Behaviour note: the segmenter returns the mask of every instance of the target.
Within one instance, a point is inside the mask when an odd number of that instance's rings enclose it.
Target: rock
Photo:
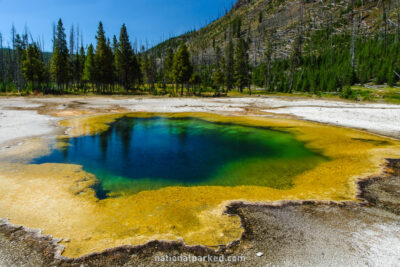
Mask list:
[[[261,252],[257,252],[256,255],[257,257],[261,257],[265,254]]]

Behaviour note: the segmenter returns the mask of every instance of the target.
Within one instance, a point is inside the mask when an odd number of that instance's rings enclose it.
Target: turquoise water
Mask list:
[[[67,139],[68,145],[60,149],[53,149],[50,154],[33,160],[35,164],[48,163],[65,163],[82,165],[85,171],[95,174],[101,183],[96,188],[98,196],[102,198],[124,194],[134,194],[144,190],[153,190],[169,186],[201,186],[205,185],[226,186],[252,185],[265,186],[281,189],[290,188],[293,184],[292,178],[326,160],[323,156],[306,148],[303,143],[295,139],[293,135],[288,133],[269,129],[227,124],[214,123],[194,118],[174,119],[161,117],[147,118],[137,118],[123,117],[112,123],[107,131],[91,136],[81,136]]]

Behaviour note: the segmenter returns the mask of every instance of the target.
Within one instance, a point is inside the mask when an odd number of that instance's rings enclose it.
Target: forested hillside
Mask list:
[[[268,0],[238,0],[231,11],[221,18],[201,29],[171,39],[154,47],[157,52],[161,54],[165,52],[167,48],[171,47],[175,49],[181,41],[185,42],[192,52],[211,56],[216,46],[225,48],[230,38],[234,39],[243,38],[249,42],[248,52],[251,63],[256,65],[263,61],[265,52],[271,42],[274,49],[272,53],[274,57],[279,58],[289,57],[292,51],[292,47],[297,37],[303,38],[303,45],[311,41],[311,37],[314,32],[329,28],[332,28],[332,35],[337,35],[346,32],[351,35],[354,29],[355,35],[367,37],[379,33],[384,34],[385,28],[389,31],[398,30],[397,21],[399,20],[398,15],[397,0],[391,1],[364,0],[344,1],[318,1]]]
[[[387,83],[392,86],[396,84],[400,77],[399,54],[399,26],[400,18],[399,1],[354,1],[313,1],[257,0],[239,0],[231,11],[223,17],[204,28],[169,40],[152,49],[161,59],[168,48],[174,49],[181,41],[186,44],[192,54],[192,62],[204,71],[215,72],[215,65],[220,53],[227,51],[231,41],[235,46],[241,40],[245,40],[250,75],[248,83],[272,91],[289,92],[296,91],[317,92],[330,91],[342,91],[346,85],[371,82],[378,84]],[[345,94],[352,94],[349,90]]]

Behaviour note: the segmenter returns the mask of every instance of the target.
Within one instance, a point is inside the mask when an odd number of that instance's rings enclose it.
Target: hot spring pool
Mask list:
[[[47,155],[33,160],[33,164],[50,163],[81,164],[85,170],[97,176],[100,182],[95,189],[99,198],[137,193],[146,190],[154,190],[170,186],[231,186],[252,185],[269,187],[277,189],[287,189],[292,187],[294,176],[313,168],[320,163],[327,160],[324,156],[307,148],[305,144],[295,139],[294,135],[286,132],[276,130],[232,124],[215,123],[195,118],[175,118],[157,117],[145,118],[123,117],[110,124],[108,130],[89,136],[72,137],[62,141],[68,144],[63,146],[57,146]]]

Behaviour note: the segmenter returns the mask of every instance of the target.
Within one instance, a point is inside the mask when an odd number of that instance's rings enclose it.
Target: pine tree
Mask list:
[[[167,51],[164,62],[163,67],[164,73],[163,71],[164,77],[164,79],[166,83],[171,83],[169,82],[173,81],[172,73],[173,63],[174,53],[171,47]]]
[[[118,80],[123,84],[125,90],[130,89],[130,86],[135,77],[134,76],[134,63],[133,61],[135,57],[134,52],[131,45],[125,24],[123,24],[121,28],[119,40],[115,50],[115,56],[116,68],[118,76]]]
[[[131,75],[130,79],[133,85],[133,88],[136,88],[137,84],[141,84],[140,83],[142,79],[141,77],[142,77],[140,65],[138,61],[138,55],[135,54],[135,51],[133,51],[132,60],[132,68]]]
[[[116,79],[116,75],[115,58],[110,40],[111,39],[107,39],[106,54],[106,74],[107,74],[105,78],[106,80],[107,88],[112,91],[114,90],[114,86]]]
[[[88,48],[88,49],[84,65],[83,76],[83,81],[86,85],[86,83],[90,83],[90,86],[93,86],[96,81],[96,67],[95,58],[94,49],[92,44],[90,44]]]
[[[212,78],[214,85],[215,91],[215,95],[219,96],[221,87],[223,88],[224,84],[224,73],[223,68],[224,64],[221,55],[221,51],[219,47],[216,47],[216,53],[215,51],[216,56],[215,65],[213,74]]]
[[[40,88],[40,84],[44,81],[45,75],[45,65],[42,60],[41,53],[36,43],[34,43],[29,45],[26,51],[26,54],[22,63],[23,74],[26,80],[32,84],[32,89],[34,90]]]
[[[67,45],[65,30],[61,19],[59,19],[56,31],[56,34],[54,42],[54,47],[52,59],[51,69],[51,73],[54,80],[57,84],[59,89],[61,88],[65,89],[70,80],[71,76],[71,63],[70,59],[69,52]]]
[[[143,85],[143,76],[144,76],[142,67],[143,63],[143,57],[141,53],[137,53],[136,58],[136,62],[137,68],[135,72],[135,80],[137,87],[141,87],[139,86]]]
[[[152,53],[149,58],[147,67],[148,65],[147,77],[150,84],[150,87],[153,92],[155,88],[155,84],[157,76],[157,69],[156,58],[154,54]]]
[[[141,57],[141,68],[143,75],[143,79],[144,83],[146,83],[149,88],[149,85],[149,66],[149,57],[147,53],[142,53]]]
[[[245,86],[249,85],[249,60],[248,55],[246,50],[247,50],[245,42],[242,38],[240,38],[236,46],[235,51],[235,56],[234,71],[235,75],[236,83],[239,88],[240,92],[242,93]],[[251,92],[249,88],[249,92],[251,95]]]
[[[144,79],[151,90],[154,90],[155,88],[156,75],[157,73],[156,60],[154,54],[143,53],[141,59],[142,57],[142,68]]]
[[[223,89],[224,79],[224,74],[221,70],[220,68],[216,68],[213,73],[212,78],[214,84],[215,90],[215,95],[218,96],[220,95],[221,86]]]
[[[113,42],[112,46],[113,54],[116,55],[118,48],[118,40],[116,36],[114,34],[113,37]]]
[[[97,42],[96,47],[95,57],[96,75],[96,84],[97,89],[104,93],[106,88],[111,84],[114,75],[112,50],[109,43],[106,38],[102,22],[100,22],[98,28],[96,39]]]
[[[13,43],[13,49],[11,59],[11,76],[15,83],[19,92],[24,87],[25,83],[24,78],[22,72],[22,62],[24,61],[26,53],[25,53],[28,46],[28,38],[27,33],[26,33],[21,36],[18,33],[14,38],[15,30],[14,26],[12,27]]]
[[[196,88],[197,90],[201,82],[201,76],[198,74],[200,73],[194,72],[191,77],[189,81],[192,86],[194,87],[193,92],[195,95],[196,93]],[[201,95],[201,91],[200,89],[199,95]]]
[[[232,23],[233,35],[234,33],[235,38],[240,39],[241,37],[241,32],[242,20],[240,16],[239,16],[235,18]]]
[[[225,51],[225,71],[224,69],[225,74],[226,90],[229,91],[231,90],[234,84],[234,49],[232,39],[230,38]]]
[[[83,83],[84,72],[85,64],[86,59],[85,50],[83,46],[80,47],[79,56],[79,65],[77,66],[78,70],[78,74],[77,75],[78,79],[79,87],[82,87]]]
[[[188,82],[192,74],[193,70],[192,66],[189,59],[190,58],[188,50],[186,45],[182,42],[179,47],[174,56],[173,65],[173,74],[174,82],[181,85],[181,96],[183,96],[183,88],[184,84]]]

